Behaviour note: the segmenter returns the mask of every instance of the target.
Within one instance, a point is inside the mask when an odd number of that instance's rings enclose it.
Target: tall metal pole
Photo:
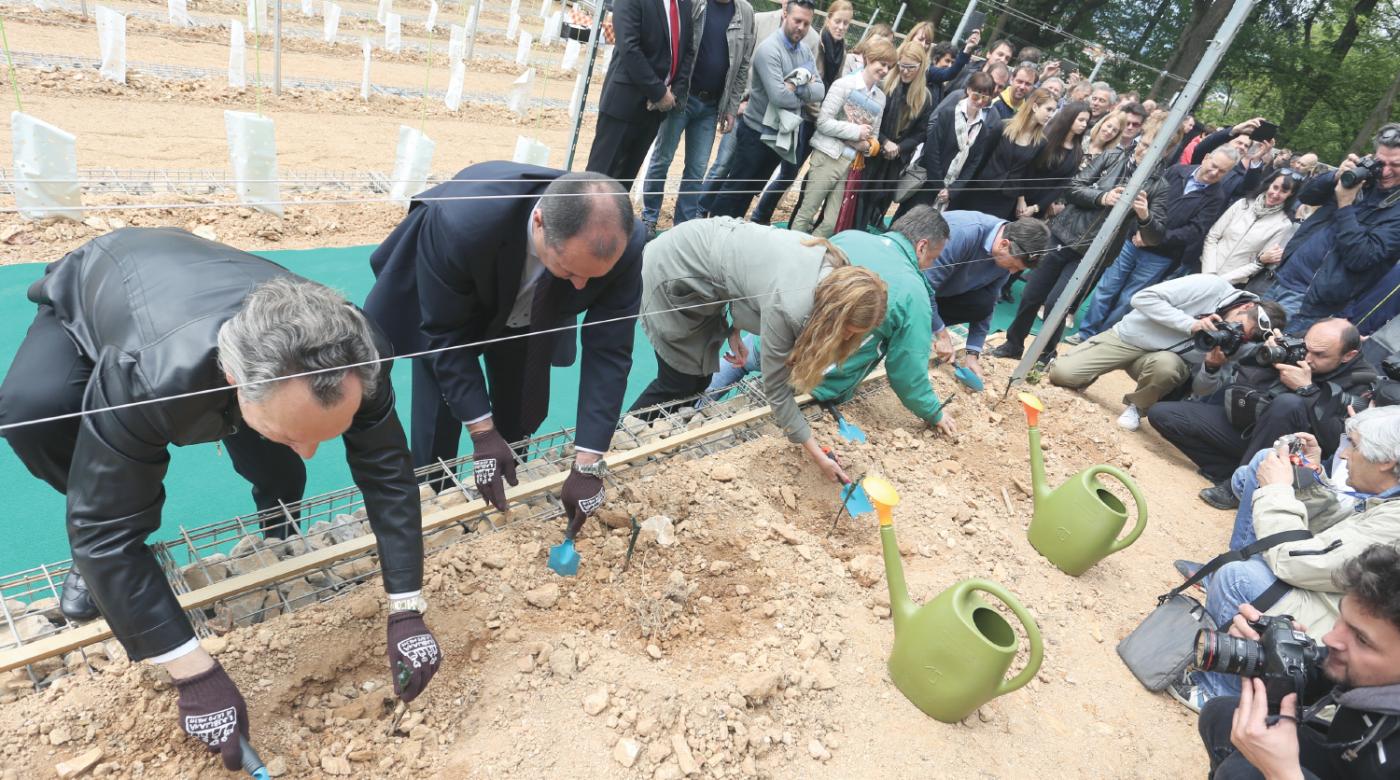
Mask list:
[[[881,10],[877,7],[872,13],[869,19],[866,23],[865,28],[859,42],[863,42],[868,35],[871,27],[874,23]]]
[[[1131,208],[1134,197],[1141,190],[1164,155],[1174,130],[1180,126],[1190,106],[1195,104],[1251,11],[1255,0],[1235,0],[1234,4],[1170,111],[1169,116],[1125,187],[1124,192],[1110,212],[1065,288],[1044,320],[1040,331],[1012,374],[1007,386],[1022,380],[1036,364],[1040,354],[1049,346],[1049,340],[1058,329],[1053,325],[1063,321],[1072,302],[1077,299],[1079,291],[1103,261],[1113,259],[1107,257]]]
[[[978,0],[969,0],[967,8],[961,19],[953,37],[952,43],[956,47],[961,45],[964,39],[965,34],[969,32],[967,29],[970,19],[971,14],[977,10]]]
[[[1107,51],[1105,51],[1096,58],[1094,67],[1088,77],[1088,81],[1093,82],[1096,78],[1107,56]]]
[[[906,3],[901,3],[892,26],[892,32],[897,34],[900,23],[907,7]]]
[[[275,95],[280,95],[282,86],[282,0],[275,0],[274,47],[274,56],[273,91]],[[256,2],[254,4],[256,10]]]
[[[583,74],[583,83],[579,98],[579,105],[572,122],[569,145],[565,163],[565,171],[572,170],[591,82],[592,75],[600,42],[604,17],[607,11],[606,5],[602,0],[598,0],[595,7],[596,12],[590,37],[587,60]],[[478,8],[481,1],[478,0]]]
[[[475,0],[475,7],[476,11],[472,19],[472,23],[470,29],[466,30],[466,40],[463,61],[469,63],[472,59],[476,34],[476,31],[480,24],[480,17],[483,0]]]

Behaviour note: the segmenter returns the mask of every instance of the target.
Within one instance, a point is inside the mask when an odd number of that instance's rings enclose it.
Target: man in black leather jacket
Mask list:
[[[39,310],[0,388],[0,424],[7,441],[31,472],[67,496],[67,522],[75,573],[64,586],[65,614],[82,611],[82,583],[131,658],[165,664],[180,691],[181,726],[238,768],[237,730],[247,736],[247,715],[240,693],[219,665],[203,651],[145,539],[160,526],[169,447],[222,440],[237,471],[252,482],[258,504],[297,501],[306,479],[303,463],[324,440],[341,436],[377,542],[385,588],[390,595],[389,659],[396,690],[407,700],[419,694],[442,660],[439,648],[423,622],[421,512],[407,443],[394,409],[386,342],[358,309],[332,291],[261,258],[173,229],[126,228],[95,239],[52,264],[27,293]],[[27,421],[78,413],[73,417],[30,426]],[[272,382],[309,371],[314,375]]]

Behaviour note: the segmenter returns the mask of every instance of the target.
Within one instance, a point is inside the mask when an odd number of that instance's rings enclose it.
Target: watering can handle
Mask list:
[[[1001,681],[996,695],[1000,696],[1016,690],[1027,684],[1039,670],[1043,659],[1043,649],[1042,638],[1037,625],[1034,620],[1017,598],[999,584],[988,580],[976,579],[967,581],[968,591],[981,591],[996,598],[1010,608],[1019,620],[1028,638],[1030,655],[1025,667],[1013,678]]]
[[[1117,480],[1129,490],[1137,509],[1137,517],[1136,524],[1127,535],[1115,541],[1110,547],[1109,554],[1117,552],[1133,544],[1145,529],[1147,518],[1147,503],[1135,482],[1123,471],[1113,466],[1100,464],[1088,469],[1088,475],[1104,474]]]

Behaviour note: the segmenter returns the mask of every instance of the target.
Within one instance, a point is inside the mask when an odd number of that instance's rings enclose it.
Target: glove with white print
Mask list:
[[[392,612],[388,619],[388,642],[387,655],[395,692],[406,702],[410,702],[424,690],[440,666],[442,655],[439,645],[427,627],[420,612],[414,611]]]
[[[499,511],[506,512],[507,508],[503,479],[513,486],[518,484],[514,454],[509,445],[495,428],[471,434],[474,453],[474,481],[482,497]]]
[[[248,716],[245,701],[235,684],[216,660],[211,669],[191,677],[173,681],[179,693],[178,712],[181,728],[189,735],[203,742],[211,753],[219,753],[226,769],[237,771],[243,766],[239,734],[246,738],[249,734]]]
[[[561,499],[568,522],[566,538],[573,539],[587,518],[593,514],[605,501],[605,489],[602,477],[595,473],[583,473],[577,468],[573,468],[564,482],[561,493]]]

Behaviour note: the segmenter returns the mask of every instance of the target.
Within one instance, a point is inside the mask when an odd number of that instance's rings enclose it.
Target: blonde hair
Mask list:
[[[1161,130],[1169,115],[1168,110],[1156,110],[1144,121],[1141,132],[1138,138],[1136,148],[1144,151],[1153,144],[1157,135]],[[1184,128],[1179,123],[1168,141],[1166,148],[1175,148],[1179,143],[1185,132]]]
[[[1038,88],[1029,94],[1011,120],[1005,124],[1003,135],[1014,142],[1026,134],[1030,134],[1030,143],[1034,144],[1043,140],[1045,127],[1043,124],[1037,124],[1034,115],[1035,107],[1047,101],[1055,101],[1053,94],[1043,88]]]
[[[923,21],[914,26],[906,36],[906,42],[912,42],[917,37],[920,32],[925,32],[930,47],[936,42],[936,32],[932,23],[928,21]]]
[[[915,42],[908,40],[897,50],[896,60],[908,58],[919,62],[919,74],[905,86],[905,100],[900,112],[896,128],[896,134],[903,132],[911,121],[920,114],[929,98],[925,74],[928,68],[927,52]],[[898,68],[893,68],[886,78],[882,88],[888,98],[902,81]],[[892,109],[887,105],[886,110]]]
[[[866,65],[876,62],[881,62],[892,68],[895,64],[897,54],[894,45],[889,41],[882,38],[874,38],[861,45],[861,55]]]
[[[1088,134],[1090,146],[1102,143],[1102,148],[1107,149],[1120,140],[1126,123],[1127,112],[1115,108],[1104,116],[1091,128]],[[1100,142],[1098,136],[1100,128],[1109,120],[1113,120],[1118,129],[1113,138],[1106,141]]]
[[[791,384],[797,392],[807,392],[821,383],[828,366],[841,364],[859,347],[868,333],[883,321],[887,306],[887,285],[873,270],[847,265],[843,254],[824,240],[818,239],[804,245],[813,246],[820,242],[828,247],[826,262],[830,265],[834,252],[840,255],[842,264],[834,268],[817,286],[814,292],[812,311],[786,362],[792,372]],[[855,330],[854,335],[847,335],[847,330]]]
[[[833,15],[842,11],[850,11],[854,17],[854,7],[850,0],[833,0],[826,10],[826,14],[828,18]]]

